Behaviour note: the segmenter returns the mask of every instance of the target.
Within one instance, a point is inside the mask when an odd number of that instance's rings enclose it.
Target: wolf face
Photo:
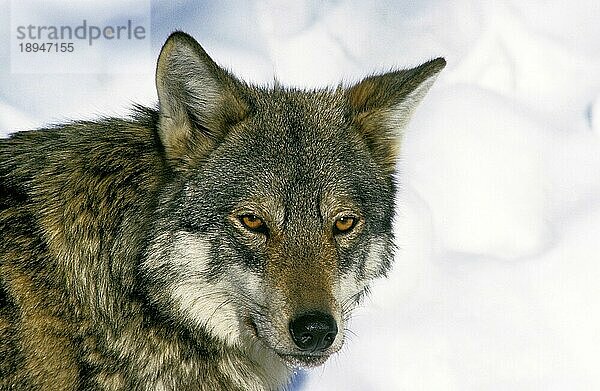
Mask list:
[[[342,346],[347,319],[374,277],[385,276],[393,257],[394,171],[400,134],[413,111],[446,63],[439,58],[416,68],[369,77],[353,86],[307,91],[279,87],[255,87],[242,82],[215,64],[191,36],[175,32],[164,45],[157,66],[157,85],[160,108],[159,136],[173,177],[162,193],[156,219],[142,268],[144,290],[152,305],[164,316],[195,334],[213,338],[228,347],[270,355],[290,366],[314,366],[322,363]]]

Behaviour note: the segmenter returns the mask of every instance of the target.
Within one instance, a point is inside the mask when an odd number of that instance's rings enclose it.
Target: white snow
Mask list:
[[[471,0],[379,1],[224,1],[153,3],[152,44],[154,57],[170,31],[181,28],[195,36],[215,59],[243,77],[259,83],[271,83],[275,76],[284,84],[308,87],[354,80],[372,72],[413,65],[441,55],[449,62],[407,129],[403,147],[400,178],[403,190],[398,199],[397,235],[400,251],[389,279],[376,282],[373,294],[357,312],[345,348],[321,368],[299,375],[296,390],[600,390],[600,124],[600,7],[595,0],[481,1]],[[138,63],[139,75],[11,75],[9,60],[3,55],[0,59],[0,135],[67,118],[92,117],[97,114],[124,114],[130,101],[152,104],[155,99],[152,74],[154,63]],[[8,14],[0,13],[0,51],[8,53]],[[9,2],[0,0],[0,9],[6,10]]]

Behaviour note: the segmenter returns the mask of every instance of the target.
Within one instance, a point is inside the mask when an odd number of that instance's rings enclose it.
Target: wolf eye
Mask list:
[[[255,232],[264,233],[268,230],[263,220],[259,217],[253,214],[247,214],[239,217],[239,219],[243,226],[249,230]]]
[[[355,217],[351,216],[341,216],[335,220],[334,227],[334,233],[337,234],[341,234],[346,233],[352,230],[356,224],[357,220]]]

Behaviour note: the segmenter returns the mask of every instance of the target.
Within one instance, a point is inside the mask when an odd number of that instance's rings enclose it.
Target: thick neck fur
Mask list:
[[[281,389],[288,381],[291,374],[290,369],[272,352],[263,347],[258,341],[239,348],[226,346],[207,336],[193,337],[176,332],[167,324],[160,323],[146,324],[141,316],[136,316],[114,334],[104,329],[108,346],[119,347],[118,356],[120,362],[128,363],[129,368],[123,371],[126,376],[116,373],[111,376],[101,373],[89,380],[96,385],[101,385],[108,390],[121,390],[121,389],[146,391],[189,390],[201,390],[205,391],[220,390],[261,391]],[[89,356],[99,353],[91,351]]]

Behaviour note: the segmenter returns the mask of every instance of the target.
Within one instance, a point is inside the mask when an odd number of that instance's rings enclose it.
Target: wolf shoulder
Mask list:
[[[156,187],[163,176],[168,175],[160,145],[156,135],[156,111],[146,108],[137,108],[131,118],[108,118],[96,121],[80,121],[43,129],[15,133],[8,138],[0,140],[0,197],[5,198],[11,197],[26,198],[28,202],[44,202],[51,195],[55,196],[76,187],[92,196],[95,189],[102,191],[115,191],[127,187],[133,187],[139,190],[139,197]],[[5,201],[0,203],[0,210],[8,207]]]

